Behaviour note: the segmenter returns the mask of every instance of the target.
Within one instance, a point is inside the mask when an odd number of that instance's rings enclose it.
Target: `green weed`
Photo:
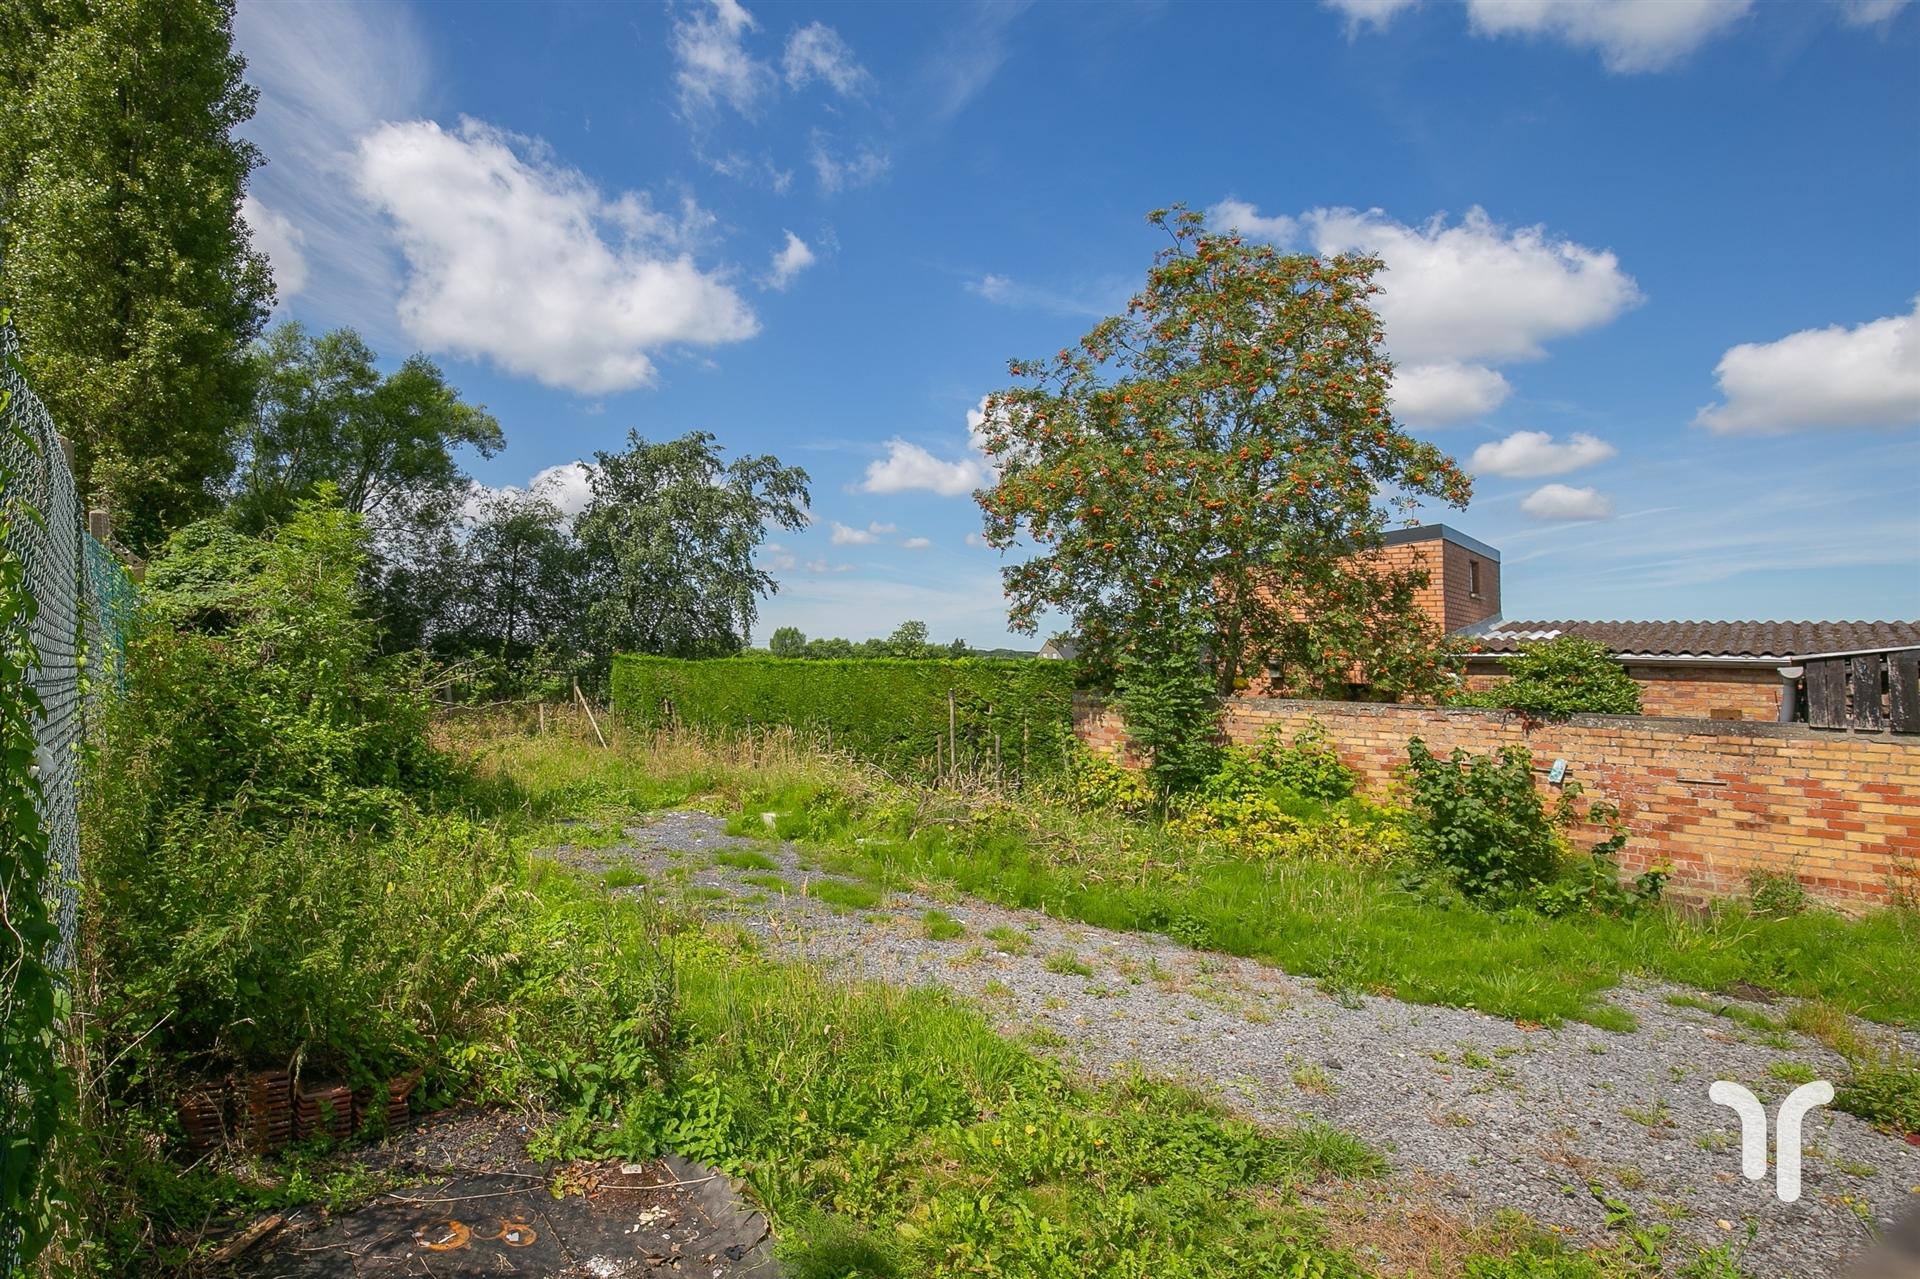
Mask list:
[[[952,940],[964,935],[966,930],[960,922],[944,911],[932,909],[925,912],[922,917],[922,931],[929,939],[943,941]]]

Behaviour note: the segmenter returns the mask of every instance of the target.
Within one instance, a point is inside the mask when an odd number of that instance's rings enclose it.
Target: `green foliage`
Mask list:
[[[232,0],[182,5],[172,0],[118,0],[106,4],[9,4],[0,18],[0,173],[0,292],[13,305],[34,386],[74,445],[79,491],[97,493],[116,514],[119,536],[144,552],[169,530],[209,511],[233,463],[232,442],[251,404],[253,372],[246,348],[263,324],[274,293],[266,262],[253,248],[240,209],[246,180],[260,156],[234,132],[252,116],[255,99],[231,42]]]
[[[237,527],[254,533],[290,519],[298,502],[314,498],[321,485],[332,485],[342,506],[376,530],[442,526],[453,520],[471,484],[453,456],[457,449],[470,448],[491,458],[505,443],[499,423],[482,408],[464,403],[438,366],[423,355],[411,356],[389,375],[378,371],[375,354],[352,329],[339,329],[315,338],[293,321],[272,330],[257,347],[259,381],[256,414],[246,434],[230,505]]]
[[[961,758],[983,768],[993,763],[997,736],[1001,763],[1007,772],[1042,772],[1060,766],[1070,743],[1072,675],[1061,663],[986,659],[918,660],[886,659],[804,662],[749,656],[706,661],[687,661],[622,654],[614,663],[612,704],[634,724],[651,728],[673,721],[705,728],[785,725],[830,739],[833,746],[896,769],[915,770],[948,753],[948,691],[954,693],[954,725]]]
[[[31,1260],[52,1234],[63,1210],[48,1158],[53,1142],[72,1114],[76,1086],[57,1039],[70,1009],[66,983],[53,965],[60,934],[49,895],[55,868],[49,849],[48,825],[41,820],[42,789],[35,726],[44,712],[30,679],[38,658],[31,633],[38,605],[27,587],[25,568],[11,541],[16,522],[41,518],[18,500],[14,476],[0,464],[0,670],[0,922],[0,1115],[0,1266]],[[13,432],[10,390],[0,389],[0,423]]]
[[[1145,816],[1154,806],[1154,794],[1139,772],[1122,766],[1102,755],[1076,744],[1069,752],[1066,759],[1065,792],[1068,801],[1083,811],[1104,812],[1136,817]]]
[[[589,643],[601,663],[620,651],[688,658],[718,657],[740,651],[757,616],[759,599],[776,588],[772,576],[755,564],[752,556],[771,528],[798,529],[805,524],[809,478],[801,468],[783,466],[771,455],[747,456],[725,464],[712,435],[700,431],[657,445],[631,432],[625,452],[596,452],[590,503],[575,527],[590,576],[586,622]]]
[[[1527,644],[1505,660],[1506,678],[1487,689],[1456,695],[1459,704],[1507,708],[1545,717],[1583,713],[1637,715],[1641,711],[1640,688],[1603,644],[1573,635],[1561,635],[1550,640]]]
[[[1519,746],[1503,747],[1497,755],[1473,756],[1457,747],[1448,760],[1438,759],[1417,736],[1408,742],[1410,780],[1416,840],[1421,852],[1470,898],[1493,905],[1527,904],[1547,915],[1631,915],[1659,899],[1672,868],[1663,864],[1642,873],[1630,887],[1621,884],[1616,855],[1627,839],[1616,809],[1603,801],[1580,807],[1581,786],[1565,781],[1551,812],[1535,790],[1531,754]],[[1572,854],[1564,832],[1582,822],[1606,827],[1611,833],[1582,854]]]
[[[268,538],[246,538],[217,521],[183,529],[151,565],[146,583],[151,625],[128,646],[127,663],[135,691],[108,715],[107,734],[118,763],[117,790],[128,798],[114,807],[108,841],[136,863],[163,840],[177,810],[226,811],[256,825],[295,817],[362,822],[387,818],[403,807],[405,791],[433,784],[443,768],[425,740],[429,706],[414,663],[380,656],[361,590],[366,538],[359,520],[338,508],[323,487],[321,498],[299,504],[292,519]]]
[[[1377,688],[1407,693],[1440,687],[1439,635],[1413,602],[1425,573],[1396,571],[1373,555],[1390,518],[1389,490],[1406,509],[1423,496],[1464,507],[1471,481],[1444,452],[1401,431],[1388,412],[1389,365],[1379,344],[1380,323],[1371,307],[1378,259],[1287,254],[1207,229],[1202,215],[1177,207],[1153,212],[1148,220],[1170,238],[1124,316],[1106,319],[1053,359],[1010,363],[1021,384],[988,397],[981,429],[985,450],[998,462],[998,482],[977,495],[992,546],[1033,545],[1035,555],[1002,571],[1014,626],[1031,634],[1049,609],[1069,615],[1084,658],[1099,667],[1162,627],[1194,632],[1224,693],[1263,664],[1279,665],[1289,687],[1345,689],[1357,666]]]
[[[1357,775],[1341,761],[1325,729],[1314,722],[1296,734],[1291,745],[1284,743],[1280,729],[1272,729],[1255,748],[1227,747],[1222,753],[1219,766],[1201,788],[1205,796],[1223,798],[1280,792],[1328,803],[1344,800],[1353,794]]]
[[[457,571],[451,604],[443,609],[428,642],[438,654],[493,655],[523,684],[546,696],[565,696],[570,685],[553,677],[566,668],[566,657],[578,651],[584,640],[581,624],[583,562],[560,508],[542,496],[508,490],[482,499],[452,567]]]
[[[928,628],[924,622],[909,619],[884,638],[874,638],[858,642],[838,637],[809,639],[795,627],[779,627],[769,640],[768,651],[778,657],[830,660],[858,657],[886,657],[926,659],[975,655],[988,656],[993,654],[975,654],[960,638],[943,645],[930,642]]]
[[[1221,750],[1217,743],[1219,707],[1213,675],[1202,662],[1196,632],[1170,626],[1135,637],[1119,665],[1115,696],[1124,713],[1131,744],[1147,756],[1146,775],[1162,797],[1196,787],[1215,767]]]
[[[1380,1158],[1352,1139],[1315,1124],[1275,1133],[1232,1118],[1174,1086],[1138,1078],[1086,1089],[992,1031],[978,1013],[941,992],[829,983],[806,969],[727,952],[690,937],[675,952],[687,1021],[687,1048],[664,1114],[599,1150],[648,1149],[656,1140],[744,1175],[775,1221],[789,1273],[837,1278],[972,1273],[1086,1279],[1269,1279],[1273,1275],[1348,1276],[1360,1273],[1294,1218],[1269,1206],[1293,1188],[1320,1178],[1376,1175]]]
[[[1408,742],[1410,790],[1420,850],[1436,864],[1445,868],[1468,896],[1508,902],[1553,879],[1563,848],[1557,829],[1534,786],[1530,753],[1519,746],[1506,746],[1496,755],[1471,756],[1458,747],[1447,760],[1438,759],[1417,736]]]
[[[1920,972],[1908,961],[1920,946],[1920,913],[1890,907],[1854,921],[1829,911],[1762,921],[1738,901],[1682,912],[1651,901],[1632,911],[1580,908],[1560,914],[1473,909],[1447,876],[1413,882],[1399,866],[1336,857],[1247,857],[1132,820],[1049,805],[1030,790],[1017,806],[962,807],[956,798],[913,789],[900,792],[824,788],[816,781],[805,787],[748,796],[740,830],[761,830],[760,812],[779,809],[785,838],[808,839],[827,866],[887,883],[940,882],[986,899],[1112,929],[1171,934],[1192,945],[1263,959],[1304,977],[1337,973],[1359,991],[1388,991],[1411,1002],[1453,1005],[1549,1025],[1572,1020],[1630,1030],[1633,1017],[1606,1000],[1606,992],[1628,974],[1646,974],[1707,991],[1750,982],[1797,997],[1822,997],[1857,1015],[1907,1025],[1920,1024]],[[1327,811],[1301,798],[1293,815],[1310,819]],[[1348,818],[1371,837],[1370,821],[1356,810]]]
[[[948,913],[935,909],[925,911],[922,918],[923,933],[930,939],[940,941],[954,940],[965,934],[965,927]]]
[[[1809,905],[1808,895],[1797,877],[1790,873],[1774,872],[1756,868],[1749,872],[1747,879],[1749,900],[1755,913],[1763,916],[1788,917],[1803,913]]]
[[[1837,1108],[1900,1134],[1920,1134],[1920,1059],[1894,1052],[1858,1055],[1852,1059],[1850,1077],[1837,1092],[1834,1104]]]

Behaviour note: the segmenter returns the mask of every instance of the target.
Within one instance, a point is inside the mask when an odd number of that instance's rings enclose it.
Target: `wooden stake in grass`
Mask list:
[[[573,690],[578,701],[585,713],[593,730],[603,749],[608,747],[607,741],[599,728],[595,717],[576,680],[573,683]]]
[[[955,691],[950,687],[947,697],[949,717],[948,764],[950,770],[957,771],[957,740]]]

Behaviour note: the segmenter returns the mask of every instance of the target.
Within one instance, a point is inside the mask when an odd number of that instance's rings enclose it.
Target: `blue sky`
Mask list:
[[[1894,0],[1776,5],[1720,0],[1351,0],[1318,5],[324,4],[242,2],[236,31],[262,102],[250,133],[267,155],[246,209],[281,284],[280,314],[320,328],[352,324],[392,361],[423,349],[503,422],[508,450],[471,468],[484,484],[579,489],[569,464],[624,440],[711,430],[731,452],[773,452],[814,477],[814,524],[764,554],[781,585],[760,624],[863,638],[919,617],[937,637],[1006,642],[996,552],[978,545],[968,411],[1006,382],[1006,359],[1049,354],[1125,303],[1159,245],[1143,214],[1177,200],[1291,248],[1377,251],[1387,262],[1382,301],[1400,416],[1477,473],[1472,507],[1435,516],[1503,550],[1508,618],[1916,618],[1920,606],[1920,6]]]

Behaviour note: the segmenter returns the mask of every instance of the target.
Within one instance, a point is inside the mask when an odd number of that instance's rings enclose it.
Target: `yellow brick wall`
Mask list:
[[[1581,782],[1587,798],[1617,803],[1630,833],[1620,863],[1629,875],[1666,861],[1674,869],[1671,891],[1695,898],[1742,893],[1750,870],[1791,874],[1819,900],[1854,908],[1920,892],[1920,741],[1877,735],[1847,735],[1788,725],[1581,715],[1562,722],[1539,722],[1505,712],[1237,697],[1227,702],[1222,724],[1230,741],[1251,744],[1275,728],[1288,737],[1318,721],[1375,798],[1395,795],[1409,737],[1419,735],[1437,755],[1459,747],[1480,755],[1513,743],[1530,749],[1542,792],[1552,792],[1545,772],[1556,758],[1568,761],[1567,777]],[[1089,746],[1114,755],[1125,747],[1124,726],[1117,712],[1093,698],[1080,698],[1075,707],[1076,729]]]

